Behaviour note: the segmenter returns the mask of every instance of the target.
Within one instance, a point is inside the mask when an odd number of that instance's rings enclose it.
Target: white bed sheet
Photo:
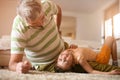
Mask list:
[[[79,46],[80,47],[86,47],[91,48],[96,51],[99,52],[100,49],[102,44],[99,42],[92,41],[82,40],[74,40],[68,37],[62,37],[64,40],[65,41],[70,44],[75,44]],[[5,50],[10,49],[10,36],[2,36],[2,38],[0,38],[0,50]],[[120,60],[120,40],[118,41],[117,42],[117,49],[118,57]]]
[[[78,45],[79,47],[88,47],[88,48],[91,48],[97,52],[99,52],[101,47],[101,43],[98,43],[98,42],[93,42],[93,41],[86,41],[86,40],[74,40],[70,38],[65,38],[65,37],[63,38],[64,39],[64,41],[68,42],[69,44],[75,44]],[[7,50],[10,49],[10,37],[3,37],[3,38],[0,38],[0,50]],[[119,66],[120,66],[120,41],[117,41],[117,44],[119,44],[117,45],[117,52],[118,52],[118,62],[119,62]],[[10,59],[8,58],[9,57],[9,55],[5,57],[7,57],[7,59]],[[112,60],[110,60],[110,64],[111,64]],[[8,63],[9,60],[8,61],[6,61],[7,63],[6,64]],[[3,62],[4,60],[1,60]],[[1,56],[3,58],[3,57]],[[6,59],[5,59],[6,60]],[[0,64],[1,64],[1,63]]]
[[[0,50],[5,50],[10,49],[10,39],[0,39]]]

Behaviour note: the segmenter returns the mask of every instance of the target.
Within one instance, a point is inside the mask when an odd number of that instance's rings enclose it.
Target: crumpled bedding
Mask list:
[[[2,36],[0,39],[0,50],[5,50],[10,49],[10,43],[11,45],[10,40],[10,36]]]

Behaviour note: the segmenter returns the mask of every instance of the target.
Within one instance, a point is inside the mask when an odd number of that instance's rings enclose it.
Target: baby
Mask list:
[[[77,48],[79,47],[75,48],[71,48],[67,49],[60,54],[57,60],[56,67],[55,65],[56,69],[59,68],[63,70],[63,71],[67,71],[71,69],[75,64],[79,64],[88,72],[90,72],[91,68],[91,67],[88,63],[87,61],[95,61],[99,63],[106,64],[108,64],[110,57],[111,54],[113,62],[112,64],[116,66],[118,66],[117,57],[116,42],[116,40],[112,37],[108,37],[105,41],[105,42],[102,47],[100,53],[97,53],[93,50],[89,48],[85,48],[81,47]]]

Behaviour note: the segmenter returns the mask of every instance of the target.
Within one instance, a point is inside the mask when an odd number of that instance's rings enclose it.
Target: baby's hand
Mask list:
[[[116,69],[109,72],[111,73],[109,74],[114,75],[120,75],[120,70]]]
[[[79,47],[78,46],[74,44],[72,44],[68,47],[71,49],[75,49]]]

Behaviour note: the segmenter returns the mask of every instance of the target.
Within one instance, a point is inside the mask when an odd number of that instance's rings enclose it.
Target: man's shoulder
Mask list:
[[[23,31],[29,28],[28,27],[27,25],[29,25],[18,15],[14,18],[13,27],[16,31],[17,30]]]
[[[23,21],[21,17],[18,15],[14,18],[15,23],[16,22],[19,22],[17,21],[22,22]]]
[[[42,2],[43,4],[47,2],[53,2],[50,0],[41,0],[41,4]]]
[[[18,14],[14,19],[14,23],[17,24],[21,24],[21,22],[24,26],[28,24],[26,23],[25,22],[22,18],[22,16],[21,18]]]

